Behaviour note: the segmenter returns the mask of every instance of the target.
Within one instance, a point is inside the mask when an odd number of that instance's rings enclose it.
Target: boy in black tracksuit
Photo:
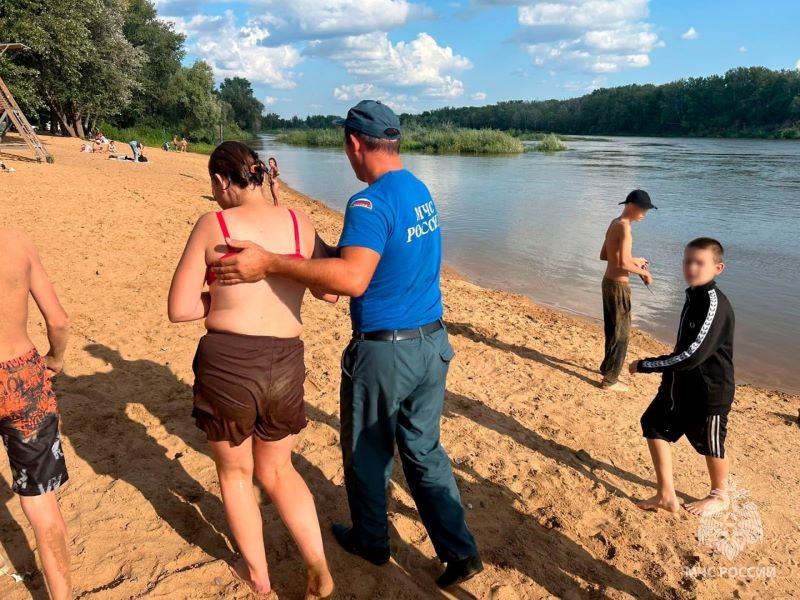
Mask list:
[[[735,391],[733,360],[734,313],[728,299],[717,287],[714,277],[724,271],[723,248],[719,242],[710,238],[698,238],[687,245],[684,255],[684,275],[689,287],[686,292],[686,300],[681,316],[677,343],[673,353],[630,363],[630,373],[662,373],[662,381],[656,396],[641,418],[643,434],[647,439],[657,476],[658,490],[655,496],[638,504],[640,508],[651,510],[662,509],[675,512],[681,507],[674,490],[670,443],[685,435],[697,452],[705,456],[711,480],[711,492],[706,498],[686,505],[688,511],[697,515],[707,515],[726,509],[729,503],[727,492],[728,466],[724,446],[727,429],[727,416],[731,408]]]

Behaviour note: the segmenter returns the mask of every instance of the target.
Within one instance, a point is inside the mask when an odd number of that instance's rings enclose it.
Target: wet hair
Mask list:
[[[691,241],[686,245],[686,249],[693,249],[706,250],[710,249],[712,252],[715,263],[722,263],[724,260],[724,249],[721,243],[714,238],[706,237],[700,237]]]
[[[269,157],[267,163],[272,162],[274,162],[276,167],[278,166],[277,160],[273,157]]]
[[[350,135],[357,137],[362,144],[370,151],[384,152],[388,154],[398,155],[400,152],[400,139],[391,140],[378,138],[364,134],[349,127],[345,127],[345,143],[351,145]]]
[[[210,156],[208,167],[210,176],[219,175],[227,179],[234,185],[241,188],[246,188],[252,185],[261,186],[264,181],[267,168],[263,161],[259,159],[258,154],[245,144],[235,141],[227,141],[219,145]]]

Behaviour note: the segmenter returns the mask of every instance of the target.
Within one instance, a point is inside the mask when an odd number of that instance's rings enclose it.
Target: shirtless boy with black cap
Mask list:
[[[35,247],[29,238],[20,232],[0,229],[0,294],[4,300],[0,303],[0,431],[10,462],[13,479],[12,489],[20,498],[22,508],[34,531],[38,551],[51,597],[56,600],[72,599],[65,525],[59,509],[55,491],[67,481],[68,477],[60,442],[58,409],[50,378],[62,370],[68,332],[67,317],[45,272]],[[50,350],[43,357],[38,353],[27,333],[29,295],[33,297],[46,322]]]
[[[623,203],[624,207],[622,214],[613,220],[608,228],[600,255],[601,260],[608,261],[602,284],[602,289],[605,341],[605,355],[599,371],[603,377],[601,385],[603,389],[619,392],[626,392],[629,388],[618,379],[625,361],[631,325],[631,299],[629,274],[633,273],[641,277],[646,285],[651,285],[653,278],[648,269],[648,261],[643,258],[632,258],[632,244],[631,223],[643,221],[649,209],[656,209],[645,191],[637,189],[631,192]]]

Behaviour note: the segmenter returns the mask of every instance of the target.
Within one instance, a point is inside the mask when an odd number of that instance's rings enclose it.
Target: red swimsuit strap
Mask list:
[[[216,214],[217,219],[224,237],[226,240],[230,238],[230,236],[222,211],[218,211]]]
[[[291,209],[287,209],[290,214],[293,222],[295,243],[295,256],[302,256],[301,252],[299,230],[297,218],[293,210]]]

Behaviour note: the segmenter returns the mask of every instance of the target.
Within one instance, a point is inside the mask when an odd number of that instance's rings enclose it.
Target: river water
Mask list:
[[[530,153],[497,157],[404,155],[404,164],[430,187],[441,217],[446,262],[477,283],[527,295],[536,302],[594,318],[603,316],[599,288],[605,264],[597,259],[607,225],[620,211],[618,204],[630,190],[639,187],[648,191],[659,210],[651,211],[645,221],[633,225],[634,255],[649,258],[655,279],[652,296],[636,278],[632,279],[634,324],[673,344],[685,286],[680,269],[684,243],[700,235],[718,238],[726,248],[726,268],[718,283],[731,300],[737,317],[735,356],[738,381],[800,393],[800,244],[800,141],[639,138],[586,139],[566,142],[569,150],[555,154]],[[342,150],[301,148],[277,143],[267,135],[257,141],[259,151],[277,158],[285,183],[342,211],[348,198],[365,186],[356,180]]]

